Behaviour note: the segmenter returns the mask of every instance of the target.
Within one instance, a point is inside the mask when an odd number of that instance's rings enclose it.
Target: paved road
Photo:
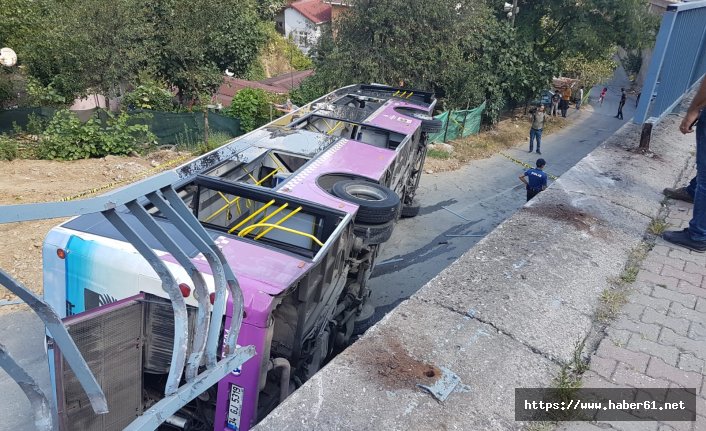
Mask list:
[[[401,221],[389,242],[385,244],[371,281],[373,291],[371,302],[376,309],[375,318],[379,319],[397,304],[410,296],[437,274],[480,240],[484,236],[525,204],[525,189],[518,179],[524,168],[502,155],[496,155],[491,158],[472,162],[460,170],[423,176],[417,196],[423,208],[418,217]],[[598,86],[591,91],[594,106],[578,111],[570,108],[569,115],[572,125],[554,134],[544,137],[542,141],[542,156],[547,162],[546,171],[558,177],[569,169],[632,118],[635,107],[635,96],[629,96],[624,111],[625,120],[615,119],[621,88],[629,83],[625,74],[620,68],[612,81],[606,85],[610,89],[603,106],[598,106],[597,100],[603,85]],[[526,142],[503,153],[509,157],[534,165],[538,156],[534,153],[528,155]],[[481,237],[452,237],[447,235],[481,235]],[[528,228],[527,235],[543,235]]]

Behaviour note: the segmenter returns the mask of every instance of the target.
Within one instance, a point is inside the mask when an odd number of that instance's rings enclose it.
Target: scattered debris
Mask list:
[[[453,372],[447,368],[443,367],[440,367],[441,373],[441,378],[439,379],[432,385],[417,384],[417,386],[426,390],[441,402],[445,401],[448,397],[461,382],[460,378]]]
[[[440,207],[448,211],[462,219],[469,222],[473,221],[459,214],[445,206]]]

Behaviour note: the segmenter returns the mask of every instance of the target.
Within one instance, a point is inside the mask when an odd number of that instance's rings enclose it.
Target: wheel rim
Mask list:
[[[350,185],[346,187],[346,192],[352,196],[358,199],[369,201],[380,201],[384,200],[387,196],[382,191],[369,187],[361,185]]]

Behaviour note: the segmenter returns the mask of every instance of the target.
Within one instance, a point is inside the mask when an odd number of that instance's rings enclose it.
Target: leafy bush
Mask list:
[[[43,133],[48,123],[43,118],[38,115],[34,113],[30,113],[28,117],[28,122],[25,128],[28,133],[34,135],[39,135]]]
[[[115,155],[126,155],[136,150],[143,143],[153,141],[155,138],[146,125],[134,124],[129,124],[130,116],[123,112],[116,116],[110,113],[106,112],[105,128],[96,114],[83,124],[75,114],[67,110],[62,110],[57,112],[48,125],[42,139],[39,157],[48,159],[71,160],[93,157],[102,157],[110,154]]]
[[[37,79],[30,77],[27,80],[26,89],[31,106],[39,106],[62,107],[67,105],[67,100],[65,96],[55,88],[53,84],[45,86]]]
[[[12,160],[18,157],[18,146],[16,141],[9,137],[5,135],[0,135],[0,159],[5,160]]]
[[[224,114],[231,117],[240,119],[241,130],[245,133],[263,125],[270,121],[270,106],[275,97],[260,89],[245,88],[237,93],[232,100],[231,105],[224,110]]]
[[[328,93],[329,91],[325,84],[319,80],[313,75],[305,79],[298,88],[293,89],[290,93],[290,99],[294,105],[302,106]]]
[[[143,109],[159,111],[165,111],[169,112],[174,110],[173,98],[173,94],[153,81],[148,81],[138,86],[132,91],[127,93],[122,100],[122,107],[129,109]]]

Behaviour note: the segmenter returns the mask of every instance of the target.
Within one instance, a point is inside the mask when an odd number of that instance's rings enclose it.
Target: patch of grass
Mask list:
[[[607,323],[616,317],[623,305],[627,303],[628,291],[622,287],[615,288],[608,288],[603,291],[599,300],[600,302],[599,306],[596,312],[596,316],[597,320],[603,323]]]
[[[587,359],[583,355],[583,351],[585,347],[586,339],[576,342],[573,354],[572,356],[572,360],[570,365],[574,373],[581,375],[586,371],[587,371],[589,367]]]
[[[13,139],[4,135],[0,135],[0,160],[6,160],[11,161],[18,157],[19,150],[17,142]]]
[[[427,156],[432,158],[439,159],[449,159],[452,157],[450,153],[442,150],[430,149],[429,149],[427,153]]]
[[[502,121],[497,124],[494,129],[488,130],[475,135],[453,141],[455,151],[453,155],[462,163],[474,160],[486,158],[506,149],[513,147],[521,143],[527,143],[529,138],[529,133],[530,123],[526,120],[524,115],[519,115],[515,118]],[[569,124],[565,119],[559,118],[549,118],[545,124],[543,132],[543,137],[562,129]]]
[[[620,276],[620,279],[623,283],[628,284],[632,283],[636,281],[637,274],[639,273],[639,268],[636,266],[629,266],[624,269]]]
[[[665,231],[666,231],[669,225],[664,219],[653,218],[648,226],[648,232],[652,234],[657,236],[661,235]]]

